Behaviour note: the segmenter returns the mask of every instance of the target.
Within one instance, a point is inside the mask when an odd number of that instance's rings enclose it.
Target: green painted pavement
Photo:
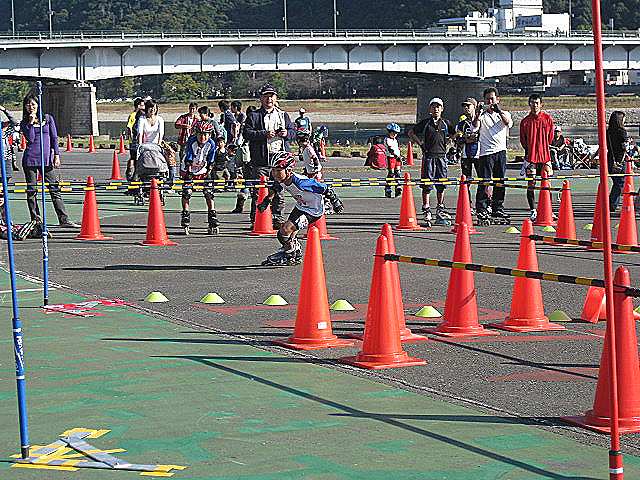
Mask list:
[[[48,444],[68,428],[81,427],[112,430],[108,435],[89,442],[100,448],[124,448],[128,452],[116,455],[129,462],[185,465],[189,468],[173,477],[194,480],[247,479],[361,479],[365,480],[410,479],[607,479],[607,449],[587,446],[548,431],[516,423],[513,419],[496,417],[282,355],[261,350],[226,337],[192,331],[125,307],[102,308],[103,316],[85,318],[41,313],[36,297],[24,295],[23,304],[31,443]],[[0,342],[0,429],[0,458],[6,459],[17,450],[17,422],[10,328],[10,299],[2,298],[0,308],[7,320],[4,341]],[[136,473],[93,470],[70,472],[12,469],[7,462],[0,463],[1,479],[94,479],[137,478]],[[627,478],[640,478],[640,459],[626,455]],[[87,299],[59,290],[50,292],[53,304]],[[0,275],[0,287],[8,286],[6,275]],[[21,288],[35,285],[20,279]]]

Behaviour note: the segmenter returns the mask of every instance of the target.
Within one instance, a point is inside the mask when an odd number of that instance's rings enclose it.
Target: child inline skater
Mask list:
[[[384,140],[384,143],[386,147],[388,178],[401,179],[401,174],[402,160],[397,137],[401,130],[400,126],[396,123],[391,123],[386,126],[387,134]],[[385,195],[388,199],[392,197],[392,187],[388,182],[385,188]],[[395,191],[395,197],[401,196],[402,191],[400,185],[396,182]]]
[[[344,206],[331,187],[312,178],[308,178],[293,172],[296,156],[289,152],[282,151],[272,154],[270,160],[272,167],[271,176],[274,181],[269,190],[269,194],[257,207],[262,213],[266,210],[275,194],[287,190],[297,203],[287,219],[277,232],[278,240],[282,246],[278,251],[268,257],[262,264],[275,266],[296,265],[302,261],[302,254],[300,245],[296,238],[297,232],[316,222],[324,213],[324,199],[327,198],[331,203],[336,213],[342,213]]]
[[[217,234],[219,230],[219,223],[217,219],[214,203],[214,193],[213,186],[209,179],[211,170],[213,166],[216,150],[216,146],[211,137],[214,127],[210,122],[201,122],[196,125],[195,134],[188,139],[185,149],[185,155],[181,167],[180,176],[183,181],[181,225],[186,235],[189,235],[190,221],[190,215],[189,204],[193,189],[193,180],[205,180],[203,192],[208,210],[208,234]]]
[[[226,141],[222,138],[216,138],[216,151],[214,157],[214,161],[211,170],[211,177],[214,187],[223,184],[225,190],[228,190],[231,177],[229,165],[233,161],[232,156],[226,146]],[[233,165],[230,169],[234,169]]]
[[[296,140],[298,144],[304,172],[307,177],[322,180],[322,167],[320,159],[310,141],[311,133],[310,131],[304,128],[299,128],[296,132]]]

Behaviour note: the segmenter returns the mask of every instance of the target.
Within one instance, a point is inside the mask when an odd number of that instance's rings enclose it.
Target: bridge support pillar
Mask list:
[[[416,117],[418,122],[427,116],[429,111],[429,103],[432,97],[438,97],[442,99],[445,107],[443,116],[449,120],[455,123],[462,113],[462,108],[461,104],[466,98],[471,97],[477,98],[478,102],[482,101],[482,94],[484,89],[488,87],[497,85],[496,80],[486,79],[479,80],[467,79],[457,79],[448,78],[444,79],[440,79],[421,81],[417,87],[417,110]]]
[[[74,136],[81,135],[92,135],[97,136],[99,133],[96,100],[96,87],[85,83],[63,84],[46,85],[43,94],[43,111],[54,116],[60,137],[70,134]]]

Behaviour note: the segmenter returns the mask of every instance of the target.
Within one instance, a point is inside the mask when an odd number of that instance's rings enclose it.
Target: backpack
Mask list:
[[[367,157],[364,165],[370,167],[374,169],[383,169],[387,168],[387,155],[386,146],[383,144],[373,144],[367,154]]]

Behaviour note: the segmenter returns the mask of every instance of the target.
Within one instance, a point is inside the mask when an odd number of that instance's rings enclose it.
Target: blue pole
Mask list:
[[[7,242],[11,289],[12,300],[14,353],[15,357],[17,390],[20,433],[21,456],[25,459],[29,457],[29,446],[28,421],[26,399],[26,387],[24,357],[23,344],[22,327],[19,315],[19,310],[16,286],[16,277],[14,259],[11,212],[9,205],[9,192],[7,180],[6,165],[4,158],[4,142],[0,141],[0,171],[2,178],[2,185],[4,197],[4,209],[7,231]]]
[[[42,209],[42,238],[43,260],[43,305],[47,306],[49,302],[49,290],[48,251],[48,231],[46,217],[45,177],[44,145],[43,132],[42,88],[42,81],[36,82],[38,98],[38,110],[40,134],[41,168]]]

